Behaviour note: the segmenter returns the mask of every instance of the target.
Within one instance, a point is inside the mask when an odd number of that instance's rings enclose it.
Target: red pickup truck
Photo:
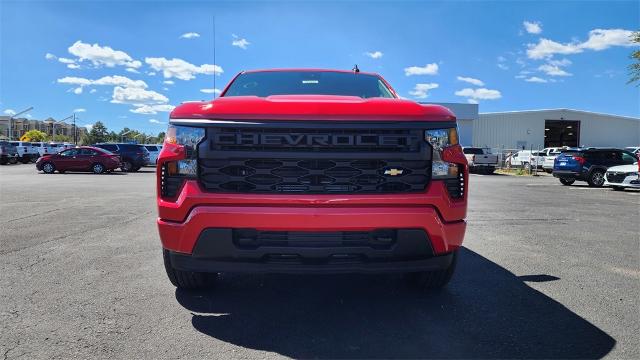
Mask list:
[[[453,274],[466,226],[468,165],[458,141],[455,115],[445,107],[421,104],[399,98],[389,84],[377,74],[348,71],[309,69],[243,71],[238,74],[214,101],[183,103],[172,111],[164,145],[157,162],[157,182],[158,224],[167,275],[174,285],[181,288],[208,287],[220,272],[303,273],[404,273],[420,288],[438,288],[447,284]]]

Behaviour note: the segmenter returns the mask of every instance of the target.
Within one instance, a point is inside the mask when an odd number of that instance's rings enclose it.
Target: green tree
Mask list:
[[[636,61],[628,66],[630,79],[629,79],[628,83],[637,83],[636,86],[640,86],[640,50],[636,50],[631,53],[630,58]],[[640,31],[632,33],[631,40],[633,43],[640,44]]]
[[[53,141],[56,142],[72,142],[73,140],[70,136],[58,134],[53,137]]]
[[[108,133],[108,131],[106,127],[102,122],[98,121],[93,125],[91,130],[89,133],[89,139],[90,144],[93,144],[107,141]]]
[[[25,133],[21,138],[22,142],[23,141],[42,142],[47,140],[47,134],[41,131],[37,130],[33,129],[35,130],[30,130]]]

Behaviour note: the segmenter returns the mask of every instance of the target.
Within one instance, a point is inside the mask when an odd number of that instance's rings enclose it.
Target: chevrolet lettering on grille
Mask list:
[[[217,145],[240,145],[253,146],[257,145],[268,146],[290,146],[295,147],[310,146],[314,147],[347,145],[356,147],[361,146],[412,146],[418,139],[414,136],[409,135],[375,134],[364,134],[360,135],[342,134],[309,134],[291,133],[287,134],[267,133],[244,133],[224,133],[214,134],[212,142]]]

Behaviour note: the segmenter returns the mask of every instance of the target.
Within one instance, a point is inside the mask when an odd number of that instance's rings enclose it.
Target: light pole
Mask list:
[[[121,142],[124,143],[124,136],[132,132],[130,131],[132,130],[125,132],[121,134]]]
[[[9,132],[8,134],[9,140],[12,140],[12,122],[14,118],[33,109],[32,105],[31,107],[12,115],[10,115],[9,120]]]
[[[58,121],[54,121],[52,124],[52,140],[55,141],[55,124],[60,123],[66,120],[73,118],[75,114],[70,116],[69,116],[63,119]]]

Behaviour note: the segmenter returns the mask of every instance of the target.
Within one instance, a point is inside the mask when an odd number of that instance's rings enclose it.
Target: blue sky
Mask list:
[[[2,1],[0,5],[0,112],[9,113],[34,105],[29,115],[36,119],[66,117],[77,109],[81,125],[101,121],[116,131],[126,126],[154,133],[165,130],[169,109],[182,101],[212,99],[214,86],[221,88],[238,72],[245,69],[281,67],[314,67],[348,69],[357,63],[362,70],[377,72],[384,76],[401,96],[427,102],[479,102],[481,112],[550,108],[571,108],[639,117],[639,88],[626,84],[628,56],[634,49],[627,41],[628,31],[639,29],[640,2],[634,1],[578,2],[499,1],[453,2],[182,2],[81,2],[77,1],[21,2]],[[214,65],[212,19],[216,15],[216,61]]]

